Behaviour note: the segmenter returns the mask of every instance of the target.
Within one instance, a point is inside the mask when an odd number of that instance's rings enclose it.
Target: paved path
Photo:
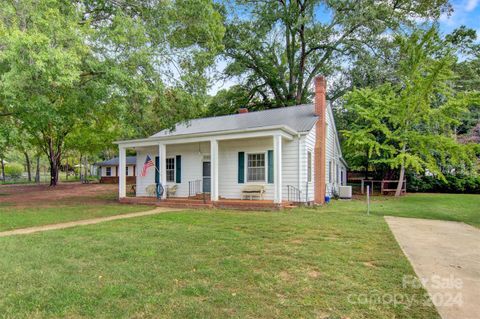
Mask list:
[[[385,218],[396,239],[413,266],[414,270],[422,281],[438,311],[443,319],[480,319],[480,229],[462,223],[454,222],[408,218],[386,217]]]
[[[38,226],[18,229],[7,231],[0,232],[0,237],[15,235],[31,234],[31,233],[47,231],[87,225],[96,224],[103,222],[137,217],[152,215],[166,212],[179,211],[179,209],[169,208],[165,208],[157,208],[153,210],[134,213],[130,213],[97,218],[74,221],[61,223]]]

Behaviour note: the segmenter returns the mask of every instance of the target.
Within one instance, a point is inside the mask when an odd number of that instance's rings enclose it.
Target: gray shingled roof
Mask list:
[[[119,159],[120,158],[116,157],[102,162],[95,163],[95,165],[100,166],[112,166],[119,165]],[[127,156],[126,159],[126,164],[129,165],[135,165],[136,163],[136,156]]]
[[[177,124],[174,130],[162,130],[151,137],[173,136],[178,135],[216,132],[256,128],[272,126],[285,125],[298,132],[305,132],[310,130],[315,124],[318,117],[314,114],[314,104],[299,105],[246,113],[197,119],[191,120],[189,122]]]

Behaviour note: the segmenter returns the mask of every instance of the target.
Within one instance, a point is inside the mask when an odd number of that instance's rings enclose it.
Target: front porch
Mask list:
[[[160,207],[203,209],[215,208],[241,210],[264,210],[266,211],[277,210],[296,207],[297,203],[287,201],[283,201],[280,205],[271,200],[252,200],[230,199],[220,199],[217,201],[211,201],[209,197],[206,197],[205,200],[194,198],[183,198],[179,197],[164,199],[158,199],[154,197],[126,197],[119,200],[121,203],[130,204],[148,205]]]
[[[292,136],[280,130],[246,133],[203,138],[178,138],[166,141],[132,142],[126,145],[119,145],[119,196],[120,202],[146,204],[159,206],[210,207],[253,209],[274,209],[293,206],[291,198],[293,186],[289,182],[299,183],[299,179],[289,171],[288,176],[294,178],[283,180],[284,158],[289,169],[300,167],[296,162],[288,162],[297,158],[287,153],[298,149],[298,141],[294,143]],[[126,187],[124,163],[127,148],[135,149],[137,157],[137,168],[135,192],[128,194]],[[150,165],[146,172],[142,173],[142,169],[149,158],[155,165]],[[252,188],[262,190],[252,196],[244,196],[248,192],[252,192]],[[164,190],[157,200],[156,189]]]

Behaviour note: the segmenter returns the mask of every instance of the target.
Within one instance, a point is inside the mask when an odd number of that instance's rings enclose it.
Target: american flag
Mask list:
[[[150,167],[154,166],[154,164],[152,160],[148,154],[145,161],[145,162],[142,169],[141,176],[144,177],[146,176],[147,170]]]

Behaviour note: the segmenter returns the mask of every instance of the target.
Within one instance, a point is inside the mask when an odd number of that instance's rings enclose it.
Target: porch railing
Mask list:
[[[287,197],[289,202],[302,202],[302,197],[301,193],[303,193],[299,189],[291,185],[287,185]]]
[[[202,181],[200,180],[192,180],[194,181],[189,181],[189,197],[195,196],[200,193],[201,193],[202,185],[201,186]]]
[[[192,181],[189,181],[189,198],[196,197],[201,194],[201,198],[205,204],[207,202],[207,198],[206,194],[203,189],[203,181],[201,180],[196,180]],[[195,198],[198,199],[200,198]]]

